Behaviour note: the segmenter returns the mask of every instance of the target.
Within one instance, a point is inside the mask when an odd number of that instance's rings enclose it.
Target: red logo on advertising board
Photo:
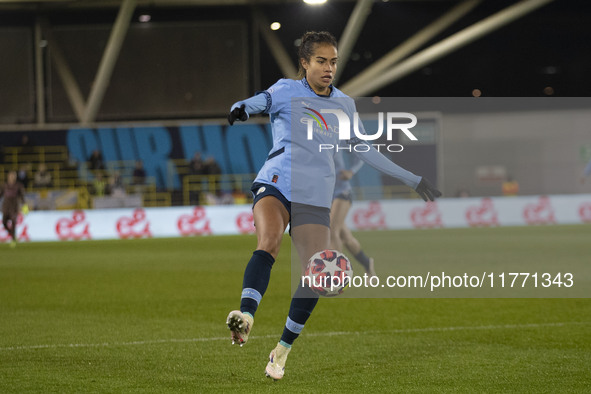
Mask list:
[[[435,202],[427,202],[427,203],[419,207],[413,209],[410,214],[411,220],[415,228],[426,228],[443,227],[441,215]]]
[[[489,198],[482,198],[480,205],[468,207],[465,214],[468,224],[473,227],[484,226],[498,226],[498,216],[494,206],[493,201]]]
[[[546,196],[541,196],[537,202],[535,203],[528,204],[524,207],[523,214],[525,220],[528,225],[551,224],[556,223],[555,218],[554,211],[549,198]]]
[[[245,234],[249,234],[255,232],[254,220],[252,212],[243,212],[236,216],[236,224],[238,229],[240,233]]]
[[[56,226],[56,233],[60,240],[72,240],[91,239],[90,229],[89,231],[90,224],[85,221],[85,212],[80,210],[74,211],[71,218],[62,218],[57,221]]]
[[[22,228],[22,224],[24,221],[24,216],[19,213],[17,219],[17,241],[30,241],[30,238],[28,234],[28,226],[26,225]],[[5,242],[13,240],[10,235],[3,225],[0,225],[0,242]]]
[[[146,218],[146,214],[144,209],[139,208],[134,210],[132,217],[122,217],[117,221],[116,228],[119,237],[124,239],[131,238],[152,237],[150,230],[150,222]]]
[[[210,226],[210,221],[207,217],[205,209],[201,207],[195,207],[192,214],[187,214],[181,215],[177,221],[177,226],[181,235],[185,236],[194,235],[203,235],[212,233]]]
[[[591,223],[591,202],[583,202],[579,207],[579,211],[578,209],[579,216],[584,223]]]
[[[359,208],[353,212],[353,219],[355,226],[359,229],[368,230],[381,229],[385,229],[386,227],[385,215],[379,202],[375,201],[369,203],[369,206],[366,208]]]

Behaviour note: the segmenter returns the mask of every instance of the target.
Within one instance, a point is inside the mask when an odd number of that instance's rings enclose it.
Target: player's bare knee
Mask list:
[[[282,234],[281,236],[273,235],[264,236],[259,240],[257,248],[259,250],[263,250],[267,252],[276,258],[279,252],[281,244],[282,238]]]

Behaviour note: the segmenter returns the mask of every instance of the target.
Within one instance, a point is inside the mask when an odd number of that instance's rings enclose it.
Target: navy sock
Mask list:
[[[253,317],[266,290],[270,279],[271,269],[275,260],[270,253],[263,250],[255,250],[245,270],[243,281],[240,309],[241,312],[249,313]]]
[[[319,296],[308,287],[302,287],[301,282],[292,299],[287,321],[282,335],[280,343],[286,347],[290,347],[303,329],[306,322],[310,316],[318,301]]]
[[[357,260],[364,268],[367,272],[369,269],[369,259],[370,259],[362,250],[354,256]]]

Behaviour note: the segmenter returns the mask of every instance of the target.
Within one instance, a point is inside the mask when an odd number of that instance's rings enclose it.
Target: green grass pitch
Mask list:
[[[257,241],[251,236],[19,244],[15,250],[0,244],[0,393],[52,392],[67,393],[94,392],[98,393],[309,392],[413,392],[522,393],[591,392],[591,298],[568,299],[361,299],[339,298],[321,300],[289,356],[284,379],[275,383],[263,376],[268,354],[280,337],[290,303],[289,237],[284,238],[284,247],[272,271],[271,283],[259,309],[249,343],[242,348],[231,346],[225,320],[228,311],[238,308],[243,270]],[[472,259],[486,252],[482,245],[491,243],[508,258],[523,258],[560,263],[561,259],[587,259],[591,264],[591,225],[517,228],[433,230],[357,233],[368,254],[386,245],[393,247],[395,259]]]

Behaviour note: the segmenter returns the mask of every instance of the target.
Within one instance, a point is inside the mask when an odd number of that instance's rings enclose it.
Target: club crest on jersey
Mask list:
[[[272,180],[273,183],[277,183],[278,179],[278,175],[273,175]]]

